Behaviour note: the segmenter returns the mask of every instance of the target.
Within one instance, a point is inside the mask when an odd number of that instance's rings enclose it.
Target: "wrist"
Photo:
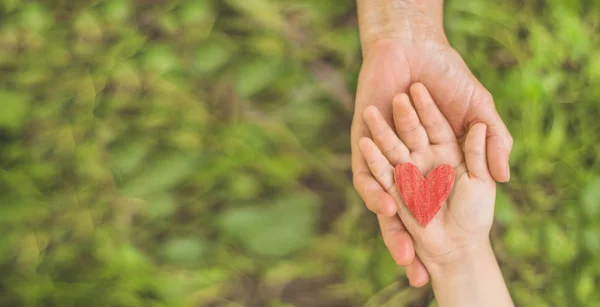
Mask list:
[[[497,266],[497,262],[492,248],[488,238],[478,244],[470,245],[464,247],[443,257],[436,259],[429,259],[429,261],[424,261],[427,268],[430,273],[433,282],[445,282],[452,281],[456,282],[467,279],[483,267]]]
[[[439,28],[443,31],[443,10],[444,0],[404,0],[407,2],[415,6],[420,9],[423,13],[431,18]]]
[[[367,49],[373,44],[380,40],[393,39],[423,40],[428,39],[438,39],[446,41],[443,25],[443,0],[357,0],[360,35],[363,51]]]
[[[494,253],[487,239],[485,244],[471,246],[443,259],[446,261],[425,264],[430,274],[434,293],[440,306],[496,306],[501,307],[514,306]]]

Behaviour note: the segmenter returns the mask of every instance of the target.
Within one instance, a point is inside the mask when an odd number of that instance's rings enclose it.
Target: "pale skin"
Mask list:
[[[439,109],[447,120],[456,138],[463,139],[468,131],[477,123],[485,124],[486,153],[489,169],[493,179],[505,183],[510,177],[508,164],[509,156],[512,146],[512,138],[496,110],[492,96],[470,71],[460,56],[449,44],[443,29],[443,0],[357,0],[361,42],[363,54],[363,63],[360,73],[356,98],[355,114],[352,125],[351,136],[354,185],[369,209],[377,214],[384,242],[398,265],[404,266],[411,285],[418,287],[426,285],[430,278],[428,270],[415,251],[413,240],[399,216],[397,207],[393,198],[372,175],[363,155],[359,149],[359,140],[370,135],[363,113],[368,106],[375,106],[381,113],[388,124],[392,124],[392,100],[400,93],[408,93],[409,85],[415,82],[421,82],[429,89]]]
[[[409,89],[411,99],[405,93],[395,96],[392,104],[393,128],[389,125],[376,107],[368,106],[362,115],[373,138],[362,137],[359,142],[359,147],[374,178],[392,198],[398,209],[399,216],[413,240],[416,253],[422,264],[430,274],[435,295],[439,305],[443,307],[462,306],[514,306],[511,299],[489,241],[489,234],[493,219],[496,184],[489,171],[486,154],[486,140],[487,126],[482,123],[474,124],[468,131],[463,141],[459,142],[450,125],[423,84],[415,83]],[[411,162],[425,175],[436,166],[449,163],[456,171],[456,178],[452,192],[432,221],[424,228],[419,225],[403,201],[394,179],[394,165]]]

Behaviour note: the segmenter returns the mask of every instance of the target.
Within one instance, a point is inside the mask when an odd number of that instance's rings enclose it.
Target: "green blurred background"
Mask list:
[[[134,1],[48,0],[44,1],[0,0],[0,306],[363,306],[435,306],[430,288],[412,289],[384,247],[374,215],[367,211],[351,184],[349,134],[357,77],[361,62],[354,0],[140,0]],[[499,185],[493,244],[517,306],[600,306],[600,159],[600,39],[600,5],[599,1],[529,0],[446,0],[445,21],[449,39],[482,82],[494,94],[498,108],[515,138],[511,183]]]

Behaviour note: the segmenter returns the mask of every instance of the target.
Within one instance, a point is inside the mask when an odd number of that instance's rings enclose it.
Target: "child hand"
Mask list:
[[[472,125],[463,143],[459,143],[449,123],[439,110],[424,85],[418,83],[411,86],[410,92],[413,99],[414,109],[407,94],[400,94],[395,97],[393,103],[393,117],[397,135],[375,107],[368,107],[363,114],[374,139],[364,138],[359,141],[360,149],[375,177],[395,200],[399,207],[398,211],[401,219],[414,240],[416,253],[428,270],[451,263],[462,258],[472,250],[489,247],[489,233],[493,219],[495,196],[495,183],[489,172],[486,157],[486,126],[480,123]],[[424,229],[420,226],[404,203],[396,185],[394,177],[394,167],[399,163],[411,162],[425,175],[440,164],[451,164],[456,171],[454,187],[448,198],[431,222]]]

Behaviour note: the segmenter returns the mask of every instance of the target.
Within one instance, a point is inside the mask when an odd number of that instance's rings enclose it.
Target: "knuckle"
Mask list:
[[[367,164],[369,165],[370,169],[378,169],[379,165],[379,161],[375,158],[370,158],[368,159],[367,160]]]
[[[481,95],[481,101],[486,104],[494,104],[494,100],[493,95],[490,91],[483,87],[482,86]]]
[[[415,132],[419,127],[420,123],[416,121],[413,121],[413,122],[405,124],[406,125],[401,125],[400,130],[401,130],[400,132],[404,134],[407,134]]]
[[[504,149],[504,145],[500,142],[489,142],[485,145],[492,148],[496,150],[503,151]]]
[[[384,149],[383,154],[386,156],[397,151],[398,150],[398,146],[397,144],[393,144]]]
[[[509,132],[508,137],[508,139],[507,137],[508,141],[509,149],[511,149],[514,143],[514,141],[513,137]]]
[[[374,206],[372,202],[368,201],[365,200],[365,205],[369,211],[374,212],[372,213],[377,213],[378,211],[376,206]]]
[[[485,153],[484,151],[476,150],[473,150],[465,152],[465,156],[466,156],[468,160],[469,157],[474,158],[479,158],[485,155]]]
[[[382,172],[378,178],[380,178],[381,185],[389,195],[392,193],[395,186],[395,181],[392,174],[390,172],[386,171],[387,172]]]
[[[387,248],[390,249],[394,246],[393,241],[391,236],[392,236],[394,232],[393,229],[388,228],[383,226],[384,225],[380,225],[381,227],[381,233],[383,240]]]
[[[383,139],[385,135],[385,131],[383,129],[379,128],[375,129],[373,130],[375,131],[372,131],[373,138],[377,140],[381,140]]]
[[[436,117],[423,122],[422,123],[425,128],[429,130],[433,129],[437,129],[442,127],[440,118]]]
[[[389,238],[389,234],[382,229],[381,232],[381,236],[384,243],[384,244],[388,250],[391,250],[392,246],[391,242]]]
[[[477,108],[481,107],[489,109],[490,108],[495,108],[493,96],[491,92],[481,85],[472,88],[468,96],[468,102],[471,108]]]

